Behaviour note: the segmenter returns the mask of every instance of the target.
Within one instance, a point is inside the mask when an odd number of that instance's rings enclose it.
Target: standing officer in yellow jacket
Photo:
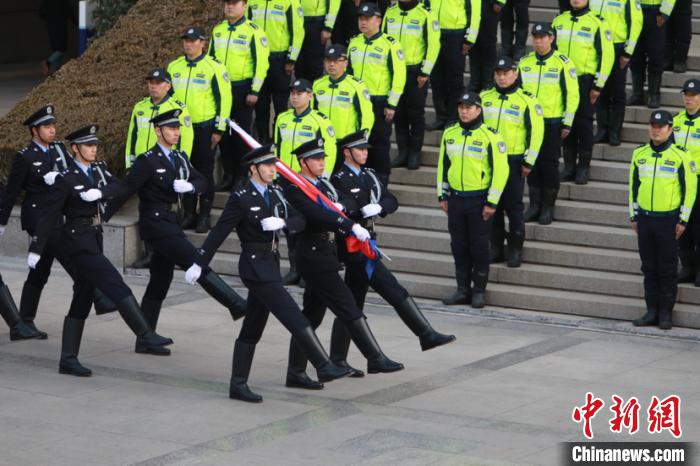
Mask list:
[[[479,94],[467,92],[460,97],[458,108],[460,121],[449,127],[443,132],[437,170],[437,191],[440,207],[447,214],[452,253],[455,261],[456,277],[458,287],[456,293],[443,300],[443,304],[470,304],[475,308],[482,308],[485,304],[485,293],[489,271],[489,241],[492,220],[508,179],[509,171],[506,145],[500,135],[483,123],[481,101]]]
[[[689,79],[684,84],[682,90],[683,96],[684,110],[678,113],[674,118],[673,126],[675,142],[689,152],[691,158],[697,166],[700,162],[700,79]],[[679,255],[681,263],[681,269],[679,275],[679,283],[694,282],[696,287],[700,287],[700,213],[697,205],[694,205],[686,231],[680,239],[679,244]]]
[[[381,32],[382,17],[378,6],[373,3],[362,3],[359,12],[358,25],[361,32],[351,40],[349,46],[350,72],[365,83],[371,95],[375,118],[374,126],[370,135],[371,146],[367,166],[374,169],[382,182],[388,184],[391,167],[390,148],[391,124],[395,116],[396,108],[403,92],[406,80],[406,67],[403,50],[398,40]]]
[[[420,168],[420,159],[425,129],[425,107],[428,85],[428,80],[437,59],[440,49],[440,27],[436,16],[417,0],[400,0],[397,4],[388,9],[383,21],[383,32],[399,40],[405,56],[407,72],[405,86],[397,108],[394,124],[399,155],[392,163],[392,167],[407,166],[410,171]]]
[[[205,44],[206,36],[200,27],[190,27],[181,35],[185,54],[169,64],[168,71],[173,79],[174,97],[186,105],[190,113],[194,130],[194,141],[190,159],[194,167],[207,179],[208,187],[199,198],[199,213],[195,214],[196,207],[193,195],[184,196],[183,201],[185,214],[182,225],[185,229],[196,227],[197,233],[206,233],[210,228],[210,215],[214,194],[214,182],[213,178],[215,150],[227,128],[226,120],[230,115],[232,103],[231,88],[227,71],[221,64],[205,53]]]
[[[208,53],[226,67],[230,79],[233,104],[229,116],[247,132],[251,133],[252,125],[253,111],[269,67],[269,51],[267,38],[264,31],[246,18],[247,0],[224,0],[224,14],[226,19],[213,28]],[[240,158],[248,152],[248,146],[236,135],[232,135],[227,131],[222,138],[221,147],[221,159],[224,175],[221,185],[217,186],[216,191],[227,191],[231,190],[237,177],[241,175]]]
[[[672,328],[672,314],[677,292],[677,266],[678,240],[684,232],[696,197],[697,183],[696,167],[688,152],[673,142],[673,120],[670,113],[662,110],[651,113],[649,130],[650,142],[640,146],[633,152],[629,180],[629,204],[632,229],[636,232],[644,277],[644,294],[647,310],[646,314],[632,322],[636,326],[658,325],[662,329],[667,330]]]

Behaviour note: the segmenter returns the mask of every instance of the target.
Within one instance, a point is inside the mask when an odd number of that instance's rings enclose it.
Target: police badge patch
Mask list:
[[[436,20],[432,22],[432,26],[434,31],[439,31],[440,27],[439,22],[440,21]]]
[[[540,104],[536,104],[535,107],[536,113],[540,116],[542,116],[543,115],[543,111],[541,106]]]
[[[501,153],[505,153],[506,151],[506,146],[505,142],[501,141],[499,141],[498,144],[498,148]]]

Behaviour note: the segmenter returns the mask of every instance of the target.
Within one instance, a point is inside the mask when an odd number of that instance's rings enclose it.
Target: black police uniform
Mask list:
[[[291,233],[299,232],[305,227],[305,218],[286,202],[281,188],[274,185],[266,186],[262,194],[250,180],[243,188],[232,193],[219,220],[203,244],[195,263],[201,267],[207,266],[220,246],[235,228],[240,241],[242,250],[239,262],[239,275],[249,291],[247,302],[248,310],[234,348],[230,393],[229,397],[254,402],[262,401],[262,397],[249,390],[247,383],[255,348],[261,337],[270,312],[287,328],[317,368],[320,380],[329,381],[350,374],[349,370],[340,368],[331,363],[306,317],[301,314],[298,306],[283,286],[280,271],[280,257],[278,249],[279,235],[277,231],[263,231],[260,220],[271,216],[285,219],[285,228]],[[252,151],[243,158],[244,166],[261,163],[270,163],[276,160],[273,145],[267,145]]]
[[[73,297],[68,314],[64,320],[60,372],[81,376],[88,376],[92,373],[78,362],[77,357],[85,321],[91,308],[95,288],[99,285],[106,295],[115,303],[122,318],[137,336],[136,347],[137,352],[165,355],[170,351],[162,346],[172,343],[172,340],[160,336],[151,330],[143,316],[133,295],[117,270],[103,254],[102,220],[108,220],[115,211],[115,207],[104,203],[82,201],[81,194],[91,189],[105,186],[114,181],[104,162],[92,162],[85,173],[75,161],[73,166],[63,172],[56,178],[55,187],[46,195],[42,221],[37,226],[29,248],[30,253],[41,255],[48,245],[61,216],[65,216],[65,223],[60,226],[59,238],[61,250],[74,266],[74,276]],[[96,136],[97,127],[93,125],[74,132],[68,138],[77,144],[95,144],[99,142]]]
[[[469,50],[470,72],[469,91],[479,92],[492,88],[494,83],[493,70],[497,57],[497,48],[496,50],[498,24],[500,13],[496,13],[493,8],[497,0],[482,0],[482,4],[481,21],[477,41]]]
[[[342,237],[350,235],[354,223],[346,217],[326,209],[307,197],[298,186],[290,183],[284,183],[286,196],[289,201],[306,219],[306,227],[297,237],[298,265],[299,271],[306,284],[303,300],[303,313],[309,320],[314,329],[321,324],[327,306],[340,319],[350,332],[352,339],[368,361],[368,372],[372,373],[402,370],[403,365],[390,360],[384,355],[372,334],[361,311],[358,307],[352,292],[346,285],[340,275],[341,265],[338,259],[333,232]],[[311,157],[325,157],[322,140],[312,140],[298,147],[294,152],[300,160]],[[321,177],[309,182],[332,201],[344,203],[333,186],[327,179]],[[293,341],[290,350],[290,362],[303,360],[303,365],[291,364],[288,371],[288,380],[295,375],[302,375],[305,369],[306,361],[294,356],[297,350]],[[343,366],[348,367],[340,361],[334,361]]]
[[[174,150],[167,156],[158,143],[152,149],[137,157],[129,173],[122,181],[105,187],[102,191],[103,199],[119,199],[123,202],[138,191],[139,195],[139,231],[141,239],[150,245],[154,252],[149,266],[150,278],[142,302],[142,309],[151,326],[155,329],[162,305],[172,281],[175,265],[186,271],[193,263],[197,253],[195,248],[187,239],[171,206],[182,199],[174,190],[173,184],[176,179],[187,180],[192,184],[196,193],[202,193],[207,187],[207,179],[193,167],[185,154]],[[210,295],[229,310],[234,320],[243,316],[245,312],[245,301],[214,272],[208,269],[201,276],[199,283]],[[156,127],[168,125],[179,125],[179,109],[174,109],[154,117],[151,121]]]
[[[645,79],[648,72],[648,93],[649,97],[648,106],[652,108],[658,108],[660,101],[660,91],[664,64],[664,60],[667,23],[660,27],[657,26],[656,19],[660,12],[659,8],[643,8],[643,27],[629,65],[632,78],[633,94],[627,102],[628,105],[639,105],[644,103],[643,92]]]

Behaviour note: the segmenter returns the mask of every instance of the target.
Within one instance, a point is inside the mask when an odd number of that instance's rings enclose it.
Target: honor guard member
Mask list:
[[[351,40],[349,45],[350,73],[365,83],[371,95],[375,120],[370,135],[370,143],[372,147],[369,154],[368,166],[374,169],[383,183],[388,184],[391,169],[390,150],[391,124],[406,81],[406,67],[403,50],[398,40],[381,32],[382,19],[380,10],[375,3],[363,3],[360,7],[358,21],[358,25],[361,32]]]
[[[673,120],[670,113],[663,111],[655,111],[651,113],[649,130],[650,142],[640,146],[633,152],[629,180],[629,204],[632,229],[637,233],[639,250],[644,278],[644,294],[647,311],[643,316],[633,321],[634,326],[658,325],[661,329],[667,330],[672,328],[672,314],[677,292],[677,268],[678,240],[686,228],[696,196],[697,176],[695,163],[687,151],[673,141]]]
[[[506,4],[506,0],[481,0],[481,6],[482,12],[477,41],[473,46],[469,48],[470,71],[469,90],[475,92],[479,92],[489,89],[493,86],[493,69],[497,56],[497,38],[498,24],[501,8]]]
[[[431,76],[431,84],[436,115],[436,120],[426,128],[430,131],[443,130],[449,121],[457,119],[457,103],[464,89],[464,78],[466,55],[476,42],[480,27],[481,17],[482,0],[434,0],[424,2],[437,17],[441,31],[441,41],[440,52]]]
[[[448,216],[448,228],[451,240],[451,248],[455,263],[457,290],[453,295],[443,300],[444,305],[471,304],[473,308],[482,308],[485,304],[485,293],[489,272],[489,242],[492,220],[509,176],[509,171],[506,145],[500,135],[483,123],[481,101],[479,94],[468,92],[461,96],[458,107],[460,121],[449,127],[443,133],[440,149],[437,172],[437,190],[440,207]]]
[[[336,22],[341,0],[327,0],[323,1],[311,0],[301,0],[304,19],[304,27],[305,33],[300,55],[295,68],[295,76],[313,82],[323,76],[323,70],[324,51],[331,38],[331,34]]]
[[[620,1],[600,0],[591,0],[590,7],[592,11],[604,19],[608,24],[612,33],[615,52],[615,58],[610,75],[600,95],[596,114],[597,132],[594,139],[595,143],[607,142],[612,146],[620,146],[620,134],[624,118],[626,99],[626,84],[627,68],[634,51],[642,28],[643,18],[639,0],[624,0]]]
[[[575,180],[576,184],[584,185],[588,183],[589,169],[592,157],[593,143],[593,121],[596,102],[608,78],[615,60],[615,53],[612,33],[606,21],[599,17],[589,9],[588,0],[570,0],[572,9],[554,18],[552,26],[555,31],[557,50],[573,61],[578,76],[579,92],[579,103],[570,133],[563,143],[563,156],[565,165],[560,177],[563,181]]]
[[[333,127],[336,138],[340,139],[351,133],[362,130],[370,131],[374,123],[374,116],[370,94],[363,82],[357,78],[347,73],[348,59],[347,50],[345,46],[338,44],[333,44],[326,51],[324,65],[327,74],[313,83],[313,108],[328,117]],[[341,161],[336,160],[336,165]]]
[[[525,222],[537,221],[543,225],[551,224],[553,218],[554,208],[559,188],[559,163],[562,141],[569,135],[579,101],[579,90],[575,67],[570,59],[553,48],[554,32],[549,23],[536,23],[532,29],[532,42],[534,50],[519,62],[519,75],[523,89],[536,97],[542,108],[544,120],[544,133],[541,147],[535,165],[527,178],[528,186],[529,207],[525,214]]]
[[[654,109],[660,107],[660,93],[664,63],[664,56],[666,36],[667,21],[674,8],[675,0],[640,0],[643,16],[643,27],[630,63],[630,67],[632,78],[632,94],[627,101],[627,105],[644,105],[644,87],[645,79],[648,72],[648,96],[647,107]]]
[[[98,189],[91,189],[82,196],[87,201],[104,199],[122,203],[138,191],[139,197],[139,235],[154,251],[149,267],[150,277],[140,306],[151,328],[156,328],[161,309],[172,280],[175,266],[186,270],[193,264],[197,253],[196,249],[187,239],[171,206],[182,202],[183,195],[201,193],[207,186],[206,179],[191,164],[185,154],[175,149],[180,133],[180,110],[176,109],[156,115],[151,121],[156,129],[157,142],[151,149],[137,158],[130,172],[123,180]],[[245,314],[245,301],[214,272],[208,269],[199,279],[200,284],[208,294],[229,310],[234,321]]]
[[[215,149],[227,128],[226,120],[230,115],[232,102],[231,89],[227,72],[224,66],[205,53],[205,42],[206,38],[202,29],[197,27],[190,27],[181,35],[185,54],[169,64],[168,71],[173,79],[174,97],[186,105],[191,116],[194,130],[194,138],[192,152],[190,156],[191,164],[207,179],[207,187],[199,197],[199,211],[197,215],[194,195],[183,196],[184,217],[182,223],[184,229],[196,228],[197,233],[206,233],[210,227],[210,213],[214,196],[214,181],[213,177],[214,167]]]
[[[325,208],[310,199],[294,184],[284,183],[288,201],[306,217],[306,227],[298,236],[298,267],[306,285],[303,300],[303,313],[315,329],[321,324],[327,307],[340,319],[350,332],[352,340],[366,359],[369,373],[395,372],[403,369],[403,365],[388,358],[382,351],[372,333],[362,312],[357,305],[352,292],[343,281],[339,273],[341,266],[338,260],[334,237],[342,238],[353,233],[360,241],[368,240],[371,234],[358,223]],[[322,140],[306,142],[294,151],[301,165],[301,175],[340,208],[346,208],[330,181],[323,177],[325,157]],[[306,357],[293,339],[290,345],[290,359],[286,386],[301,388],[316,389],[322,387],[305,375]],[[347,363],[335,362],[342,367],[349,367]],[[353,377],[358,374],[353,370]]]
[[[348,135],[338,143],[344,157],[344,163],[332,178],[332,183],[339,193],[345,196],[348,218],[357,222],[367,229],[374,240],[377,236],[374,230],[374,223],[378,216],[384,218],[398,209],[398,201],[379,180],[372,170],[364,167],[368,153],[368,145],[366,133],[361,131]],[[370,286],[391,305],[404,323],[419,339],[422,350],[425,351],[454,341],[456,336],[442,334],[434,330],[406,289],[397,280],[381,260],[376,263],[372,275],[368,277],[366,270],[367,258],[360,253],[348,253],[343,241],[338,241],[339,258],[346,265],[345,282],[353,294],[359,308],[363,309],[367,292]],[[331,360],[346,362],[350,341],[350,336],[342,322],[335,318],[331,339]]]
[[[535,97],[520,86],[516,64],[510,57],[502,57],[497,61],[494,72],[495,87],[481,94],[484,123],[498,132],[506,143],[508,156],[509,172],[508,180],[493,220],[491,240],[491,263],[505,261],[504,242],[506,236],[504,214],[508,216],[508,267],[519,267],[522,260],[521,256],[525,235],[523,195],[525,180],[536,163],[544,134],[544,122],[542,108]]]
[[[665,70],[677,73],[685,73],[687,70],[687,59],[692,36],[692,0],[677,0],[671,14],[668,19],[666,42],[665,61]]]
[[[388,9],[383,21],[383,32],[398,39],[404,52],[406,67],[406,83],[397,107],[394,122],[395,132],[399,155],[392,163],[392,167],[406,166],[411,170],[419,169],[421,162],[420,158],[425,130],[425,105],[428,87],[428,80],[437,59],[440,49],[440,26],[436,16],[417,0],[400,0],[397,4]]]
[[[248,18],[264,31],[269,42],[269,69],[255,108],[256,112],[255,123],[259,140],[270,143],[270,105],[272,101],[276,118],[287,109],[287,103],[289,96],[289,86],[304,38],[303,10],[298,0],[250,0],[248,7]]]
[[[269,67],[269,52],[267,36],[259,26],[246,18],[247,0],[224,0],[224,20],[213,28],[208,53],[226,67],[231,84],[233,106],[229,117],[248,133],[252,132],[253,112]],[[240,169],[240,159],[248,151],[247,146],[238,136],[226,131],[221,140],[221,162],[223,170],[223,179],[221,184],[216,187],[216,191],[231,191],[237,178],[245,176]]]
[[[24,121],[24,125],[29,127],[32,141],[28,146],[18,152],[12,164],[6,188],[0,204],[0,228],[4,229],[7,224],[15,202],[22,190],[25,194],[21,209],[21,227],[31,237],[35,237],[38,226],[45,221],[44,214],[47,196],[60,172],[73,166],[73,159],[63,143],[56,140],[56,120],[53,105],[47,105],[38,110]],[[35,338],[46,339],[48,334],[37,329],[34,323],[42,291],[49,277],[54,259],[56,259],[69,274],[73,274],[73,270],[60,242],[60,227],[62,219],[58,218],[45,248],[42,260],[36,267],[30,270],[23,287],[20,302],[20,314],[24,322],[34,333]],[[104,313],[114,309],[114,304],[109,302],[100,292],[96,292],[95,300],[97,312]]]
[[[263,397],[251,391],[247,384],[255,349],[262,335],[270,312],[274,314],[290,333],[317,369],[319,380],[325,382],[350,375],[351,370],[334,365],[324,350],[308,320],[301,313],[300,309],[283,285],[280,270],[279,239],[281,230],[286,229],[291,232],[298,232],[304,229],[305,220],[285,199],[281,189],[273,183],[276,176],[275,163],[277,159],[271,144],[253,150],[244,156],[242,163],[249,171],[250,179],[242,188],[231,194],[219,220],[206,239],[194,264],[187,272],[186,278],[192,284],[207,266],[220,246],[235,228],[240,241],[242,251],[239,263],[239,275],[249,291],[247,303],[248,311],[234,347],[229,397],[249,402],[261,402]]]
[[[47,195],[43,217],[31,242],[27,261],[30,269],[34,269],[40,261],[60,216],[65,216],[65,223],[61,225],[60,238],[61,247],[75,268],[73,295],[69,311],[64,320],[59,373],[87,377],[92,374],[91,370],[81,365],[78,359],[78,354],[85,322],[91,308],[95,288],[99,286],[116,305],[119,312],[125,322],[136,335],[136,352],[163,355],[169,355],[171,351],[163,346],[171,344],[172,340],[156,334],[147,323],[130,288],[125,284],[121,275],[103,253],[102,221],[107,221],[116,210],[116,206],[112,206],[102,202],[85,202],[82,197],[86,191],[105,187],[114,181],[104,162],[96,162],[99,140],[97,136],[98,126],[92,125],[80,129],[67,136],[75,155],[74,164],[62,172],[56,179],[55,185]]]
[[[697,167],[700,162],[700,79],[688,79],[682,87],[684,109],[674,117],[673,127],[675,142],[680,146],[686,149]],[[681,268],[678,279],[679,283],[694,282],[696,287],[700,287],[700,213],[695,203],[686,230],[679,240],[679,253]]]
[[[510,0],[505,3],[501,12],[500,22],[501,24],[501,55],[505,55],[510,57],[517,61],[526,55],[526,44],[528,33],[530,0]]]

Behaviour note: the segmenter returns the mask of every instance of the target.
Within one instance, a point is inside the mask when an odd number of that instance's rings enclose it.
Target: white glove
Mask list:
[[[363,227],[359,224],[355,223],[352,228],[352,231],[358,239],[362,242],[363,242],[370,239],[370,233]]]
[[[199,279],[201,275],[202,269],[199,265],[194,264],[186,271],[185,278],[186,282],[192,285]]]
[[[2,225],[4,226],[0,226],[0,236],[3,236],[5,232],[6,228],[6,226]]]
[[[55,171],[51,171],[47,173],[43,177],[45,184],[50,186],[54,184],[56,178],[59,174],[59,172]]]
[[[28,255],[27,259],[27,263],[30,269],[35,269],[37,265],[41,258],[41,256],[35,253],[30,252]]]
[[[286,223],[284,219],[277,217],[268,217],[261,220],[261,224],[263,231],[274,231],[279,230],[285,227]]]
[[[382,210],[382,206],[378,204],[368,204],[361,208],[361,211],[364,218],[373,217],[379,214]]]
[[[342,204],[338,202],[334,202],[336,203],[333,203],[335,207],[341,211],[341,212],[345,211],[345,206]]]
[[[86,202],[93,202],[98,200],[102,198],[102,192],[98,189],[94,189],[94,188],[81,193],[80,194],[81,199]]]
[[[173,188],[175,192],[180,194],[193,192],[195,189],[192,183],[185,180],[176,179],[173,184]]]

